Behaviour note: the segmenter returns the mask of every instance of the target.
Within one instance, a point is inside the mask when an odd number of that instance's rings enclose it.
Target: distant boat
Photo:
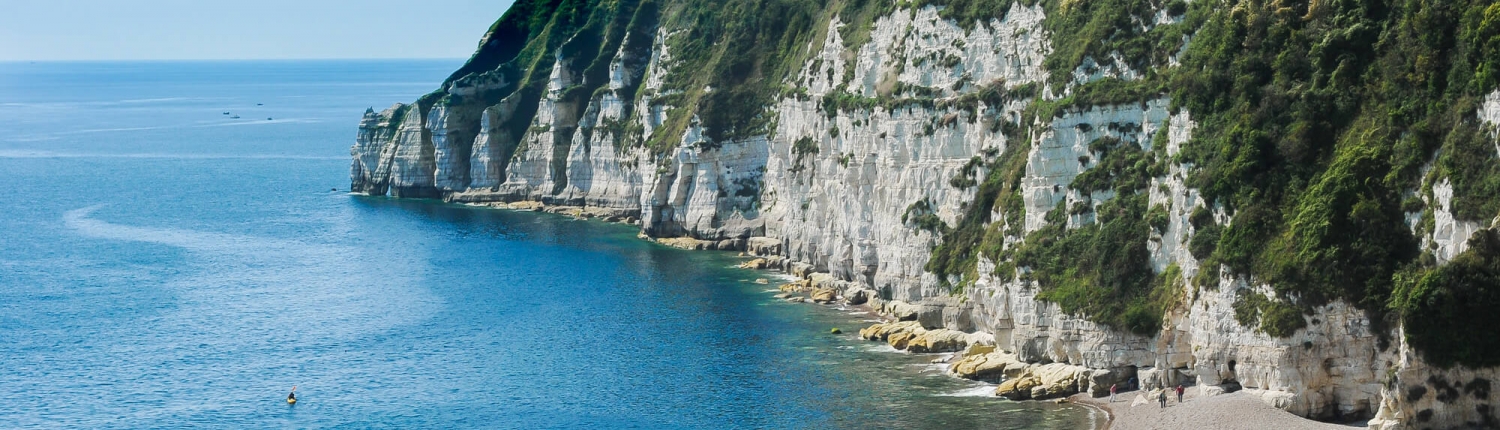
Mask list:
[[[241,117],[237,115],[234,115],[229,118],[234,119],[238,119]]]
[[[230,115],[231,113],[227,111],[223,112],[223,115]]]
[[[273,120],[273,118],[269,117],[267,119],[268,121]]]
[[[264,104],[260,103],[255,104],[258,106],[262,106]]]

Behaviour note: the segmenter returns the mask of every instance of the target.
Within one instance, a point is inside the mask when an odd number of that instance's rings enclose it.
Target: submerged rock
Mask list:
[[[762,258],[756,258],[740,264],[737,267],[745,269],[753,269],[757,270],[766,268],[768,263],[766,259]]]

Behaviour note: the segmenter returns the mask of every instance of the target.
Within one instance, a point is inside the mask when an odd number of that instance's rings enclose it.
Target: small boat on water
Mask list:
[[[223,111],[223,115],[228,115],[232,114],[228,111],[225,111],[224,113]]]
[[[229,118],[234,119],[238,119],[241,117],[237,115],[234,115]]]

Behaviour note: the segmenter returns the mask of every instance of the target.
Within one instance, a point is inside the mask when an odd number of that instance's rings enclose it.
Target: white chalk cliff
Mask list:
[[[695,117],[666,150],[639,144],[665,129],[674,95],[665,78],[679,65],[671,50],[680,29],[651,28],[645,37],[628,38],[608,53],[608,73],[590,75],[561,49],[546,57],[552,72],[540,90],[488,100],[478,94],[516,85],[516,75],[504,73],[458,79],[419,101],[364,114],[352,152],[352,190],[373,195],[437,198],[473,204],[539,202],[638,223],[651,238],[693,238],[704,247],[773,255],[779,268],[805,275],[814,273],[847,296],[866,291],[877,309],[901,309],[926,327],[991,334],[999,349],[1031,363],[1066,363],[1094,369],[1130,369],[1151,384],[1218,385],[1232,380],[1277,407],[1316,419],[1374,417],[1371,427],[1388,428],[1493,424],[1500,393],[1490,396],[1488,381],[1500,381],[1500,369],[1439,368],[1427,365],[1400,340],[1399,326],[1389,330],[1395,345],[1381,346],[1380,334],[1363,311],[1341,301],[1317,308],[1304,329],[1280,339],[1239,324],[1233,307],[1240,290],[1268,293],[1270,288],[1239,276],[1218,276],[1218,288],[1194,289],[1192,280],[1202,269],[1187,248],[1195,232],[1188,215],[1196,207],[1209,205],[1182,178],[1192,165],[1176,164],[1149,184],[1149,202],[1169,210],[1168,226],[1148,243],[1154,271],[1177,267],[1184,299],[1154,336],[1142,336],[1100,325],[1037,298],[1037,287],[1019,277],[991,275],[996,264],[981,257],[978,280],[957,294],[926,268],[940,234],[909,222],[914,206],[954,226],[977,189],[949,184],[978,157],[987,161],[1008,150],[1025,151],[1026,167],[1021,183],[1027,233],[1045,226],[1044,214],[1062,202],[1098,205],[1112,198],[1111,191],[1083,195],[1067,186],[1089,167],[1090,142],[1111,136],[1148,150],[1163,126],[1169,155],[1175,154],[1197,128],[1191,111],[1174,111],[1165,97],[1138,103],[1071,108],[1029,126],[1027,135],[1009,135],[995,122],[1018,119],[1032,100],[1018,96],[993,105],[982,99],[974,109],[945,102],[995,85],[1008,90],[1046,83],[1043,60],[1051,50],[1043,8],[1014,2],[1004,15],[966,30],[931,6],[912,10],[903,6],[875,20],[863,45],[847,49],[836,15],[809,45],[807,61],[784,83],[789,87],[767,111],[772,118],[766,133],[715,143]],[[1453,188],[1443,179],[1431,184],[1436,226],[1422,240],[1443,263],[1463,251],[1468,237],[1489,225],[1459,220],[1447,209]],[[829,111],[823,103],[828,94],[880,97],[891,85],[933,89],[935,103],[897,103]],[[1140,74],[1118,61],[1097,68],[1091,58],[1073,77],[1079,83],[1106,77],[1130,79]],[[1491,127],[1500,122],[1500,91],[1486,99],[1477,115]],[[582,84],[599,89],[583,97],[569,91]],[[1234,217],[1219,210],[1214,221],[1228,226]],[[1065,97],[1043,89],[1043,99]],[[1086,214],[1068,223],[1090,223]]]

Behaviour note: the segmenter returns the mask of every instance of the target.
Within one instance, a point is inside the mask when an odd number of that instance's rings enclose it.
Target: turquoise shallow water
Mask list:
[[[770,286],[747,282],[768,275],[730,268],[738,259],[726,253],[681,251],[639,241],[631,227],[550,216],[348,195],[329,188],[347,189],[348,151],[362,109],[413,99],[434,87],[459,61],[0,63],[0,188],[7,192],[0,211],[0,427],[679,428],[1088,428],[1097,417],[1078,406],[1011,402],[979,396],[986,387],[945,377],[925,356],[894,353],[879,344],[826,333],[831,326],[852,333],[870,316],[832,307],[787,304],[771,299]],[[302,402],[290,407],[281,400],[294,384]]]

